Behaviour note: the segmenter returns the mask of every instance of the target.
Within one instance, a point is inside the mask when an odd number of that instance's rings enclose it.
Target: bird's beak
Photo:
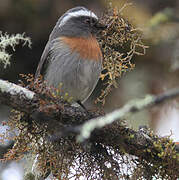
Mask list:
[[[100,22],[98,22],[94,25],[95,27],[95,28],[99,30],[103,30],[107,28],[107,25],[104,24]]]

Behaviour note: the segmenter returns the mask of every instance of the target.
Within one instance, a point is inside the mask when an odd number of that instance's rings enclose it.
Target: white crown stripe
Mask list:
[[[96,19],[98,19],[98,18],[92,11],[80,10],[79,11],[68,13],[61,21],[59,25],[59,28],[62,24],[63,25],[72,17],[87,16],[92,17]]]

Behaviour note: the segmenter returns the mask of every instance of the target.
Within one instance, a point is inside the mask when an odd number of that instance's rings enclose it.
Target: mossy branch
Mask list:
[[[179,164],[179,150],[175,144],[168,138],[159,137],[146,129],[140,129],[139,131],[135,131],[125,126],[120,119],[129,113],[133,113],[159,104],[165,101],[179,96],[179,88],[174,89],[157,96],[148,95],[146,98],[129,102],[122,108],[104,116],[101,116],[99,112],[92,112],[94,113],[85,112],[80,108],[69,105],[60,100],[55,106],[50,106],[44,103],[44,108],[39,108],[39,106],[41,99],[38,94],[27,89],[6,81],[0,80],[0,103],[10,106],[13,108],[25,113],[26,121],[33,120],[37,123],[46,123],[51,131],[56,129],[55,133],[60,132],[58,135],[57,141],[65,136],[74,134],[72,141],[75,145],[75,134],[82,133],[78,136],[78,140],[83,141],[89,137],[89,142],[107,147],[111,147],[116,153],[122,150],[126,153],[137,156],[140,159],[141,163],[148,162],[144,165],[147,166],[147,163],[155,164],[155,166],[165,171],[164,174],[172,175],[173,172],[175,178],[179,173],[176,168]],[[79,148],[78,142],[74,147]],[[100,150],[101,156],[105,154]],[[171,172],[169,167],[174,167]],[[39,130],[38,128],[36,132],[40,133]],[[70,126],[66,131],[65,127],[69,127]],[[167,166],[163,166],[163,164],[167,164]],[[43,136],[40,134],[39,138]],[[44,129],[45,126],[41,128]]]
[[[93,113],[89,116],[88,112],[83,111],[78,107],[74,107],[69,105],[63,106],[63,102],[59,102],[58,106],[55,110],[50,112],[46,110],[45,112],[41,111],[39,113],[39,105],[40,97],[35,93],[27,89],[12,83],[0,79],[0,102],[22,112],[29,114],[31,114],[33,118],[48,119],[55,118],[59,116],[63,117],[60,119],[76,119],[76,124],[86,122],[80,126],[76,126],[75,131],[79,130],[80,134],[76,137],[79,142],[85,141],[83,140],[90,138],[91,133],[96,129],[99,129],[111,124],[115,121],[119,120],[123,118],[130,113],[135,113],[144,109],[147,108],[158,105],[158,104],[176,97],[179,96],[179,88],[173,89],[162,94],[157,96],[151,95],[147,95],[145,98],[133,100],[128,103],[121,108],[105,115],[106,116],[100,116],[100,113]],[[64,124],[69,122],[65,122],[63,120]],[[73,130],[73,128],[70,129]]]
[[[48,107],[43,111],[42,112],[39,108],[39,102],[41,99],[41,97],[35,93],[27,89],[10,82],[6,81],[0,79],[0,103],[11,107],[22,112],[29,114],[34,118],[39,121],[40,121],[38,118],[47,120],[60,117],[62,116],[62,120],[67,119],[69,119],[70,123],[70,119],[74,119],[74,118],[78,121],[77,125],[79,122],[83,122],[88,119],[96,117],[100,115],[99,113],[91,113],[90,118],[87,112],[82,111],[80,107],[74,107],[69,104],[66,104],[64,109],[64,102],[59,100],[57,107],[53,111],[49,111],[46,109],[50,108],[49,109],[52,107]],[[68,123],[68,121],[65,122]]]
[[[179,96],[179,88],[175,88],[177,89],[173,89],[162,94],[157,96],[151,95],[147,95],[145,98],[133,100],[126,104],[121,108],[110,113],[102,117],[99,117],[95,119],[92,119],[84,123],[80,128],[80,134],[77,138],[78,141],[81,142],[90,137],[91,134],[94,129],[99,128],[101,128],[123,118],[130,113],[133,113],[141,111],[146,108],[147,108],[158,105],[158,104],[170,99],[175,98],[175,97]]]

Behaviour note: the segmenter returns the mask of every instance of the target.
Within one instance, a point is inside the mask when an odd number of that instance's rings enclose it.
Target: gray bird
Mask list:
[[[84,7],[76,7],[69,10],[63,15],[59,19],[50,35],[50,36],[40,60],[35,76],[37,78],[41,72],[48,84],[58,89],[61,84],[60,90],[62,97],[66,92],[73,98],[72,103],[76,102],[81,103],[85,102],[91,94],[95,87],[98,81],[102,68],[102,54],[98,43],[96,39],[95,34],[101,30],[107,27],[100,23],[98,18],[93,12],[89,10]]]

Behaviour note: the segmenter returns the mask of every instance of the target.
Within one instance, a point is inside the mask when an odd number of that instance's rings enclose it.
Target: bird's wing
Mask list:
[[[48,41],[45,48],[43,52],[39,63],[35,74],[35,79],[38,78],[41,73],[43,74],[43,70],[44,72],[45,67],[48,63],[48,59],[50,52],[50,41]]]
[[[62,19],[67,15],[65,14],[61,16],[58,20],[56,24],[49,37],[49,39],[44,50],[39,63],[35,74],[35,80],[40,74],[44,74],[43,73],[46,68],[45,68],[48,64],[48,60],[51,50],[50,50],[52,45],[52,41],[53,41],[60,36],[60,32],[61,32],[59,28],[59,24],[60,24]]]
[[[49,41],[47,43],[43,52],[39,63],[35,74],[35,79],[39,77],[40,74],[44,75],[46,70],[49,63],[50,62],[54,61],[57,57],[65,55],[68,55],[69,54],[68,49],[63,46],[63,42],[61,38],[57,38],[51,39],[49,37]]]

